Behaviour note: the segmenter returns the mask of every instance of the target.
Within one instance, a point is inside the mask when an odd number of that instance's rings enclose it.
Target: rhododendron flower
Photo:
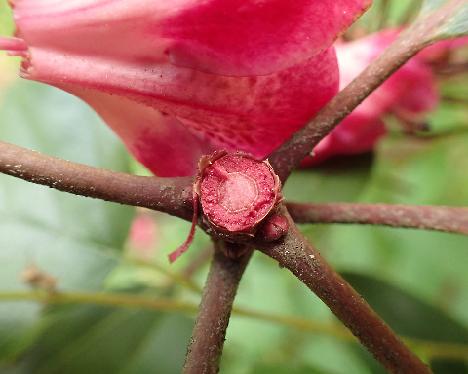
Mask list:
[[[17,0],[13,3],[18,38],[0,40],[0,47],[23,57],[22,77],[53,85],[78,96],[91,105],[122,139],[137,159],[158,175],[167,176],[194,174],[199,157],[216,149],[242,150],[262,159],[304,124],[336,93],[338,86],[338,68],[332,43],[370,4],[371,0],[144,0],[139,1],[123,0]]]
[[[439,55],[456,44],[452,42],[441,42],[425,50],[414,57],[395,73],[366,99],[325,138],[315,147],[313,158],[305,161],[306,164],[317,164],[334,155],[344,155],[355,154],[370,151],[386,131],[382,118],[387,114],[392,113],[404,119],[420,120],[429,111],[435,108],[438,102],[438,95],[433,72],[428,63],[435,55]],[[340,89],[344,88],[355,78],[397,38],[399,30],[386,30],[351,42],[335,44],[340,68]]]

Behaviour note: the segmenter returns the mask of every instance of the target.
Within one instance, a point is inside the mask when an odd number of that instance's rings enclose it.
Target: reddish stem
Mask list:
[[[454,1],[428,16],[421,19],[405,32],[354,80],[330,101],[305,127],[295,133],[292,138],[269,156],[269,161],[283,183],[290,174],[324,137],[328,134],[348,115],[392,74],[403,65],[412,57],[433,41],[433,30],[445,21],[446,17],[454,12],[454,8],[460,5],[460,1]]]
[[[185,374],[211,374],[218,373],[220,359],[225,339],[226,332],[230,317],[235,296],[241,279],[253,251],[249,250],[239,259],[232,259],[226,256],[222,250],[223,242],[218,241],[208,277],[205,286],[191,341],[188,350],[183,372]]]
[[[190,221],[193,215],[192,200],[192,178],[164,178],[136,176],[92,167],[74,163],[48,156],[7,143],[0,141],[0,172],[34,183],[44,185],[62,191],[84,196],[130,205],[143,207],[167,213]]]
[[[323,300],[335,315],[347,327],[387,370],[393,373],[430,373],[429,368],[418,359],[372,309],[360,295],[342,278],[333,270],[314,247],[307,242],[294,224],[289,214],[285,211],[290,223],[291,228],[284,240],[276,244],[258,243],[258,247],[262,252],[276,260],[281,267],[289,269],[296,277],[306,285],[319,297]]]
[[[290,213],[296,223],[335,223],[358,224],[380,225],[396,227],[422,229],[464,234],[468,235],[468,208],[443,207],[427,206],[414,206],[383,204],[336,203],[320,204],[308,204],[294,203],[288,202],[287,206]]]

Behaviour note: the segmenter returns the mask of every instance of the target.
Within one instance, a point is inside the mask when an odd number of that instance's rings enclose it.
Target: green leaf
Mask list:
[[[13,21],[11,9],[9,5],[8,4],[7,0],[0,0],[0,36],[11,35],[13,30]]]
[[[468,344],[468,329],[442,311],[423,301],[403,290],[384,281],[378,279],[374,277],[356,273],[348,273],[341,273],[363,296],[380,316],[398,333],[410,337],[433,341],[461,343]]]
[[[128,171],[129,166],[127,152],[116,137],[86,105],[77,99],[54,88],[28,82],[21,82],[9,91],[0,114],[1,123],[0,136],[2,140],[65,159],[93,166],[97,166],[114,170]],[[87,238],[105,246],[119,248],[125,240],[133,209],[105,202],[69,195],[51,190],[47,188],[26,183],[7,176],[1,176],[0,209],[7,211],[10,217],[23,218],[56,228],[57,231],[69,233],[79,238]],[[34,205],[30,200],[34,196]]]
[[[330,374],[331,372],[320,370],[322,369],[314,368],[309,366],[305,366],[269,364],[262,364],[256,366],[252,369],[251,374]]]
[[[163,314],[152,311],[143,311],[123,309],[119,310],[92,306],[86,307],[75,306],[66,308],[55,308],[49,313],[36,344],[22,359],[26,367],[38,374],[67,373],[71,374],[90,373],[101,373],[142,374],[152,372],[174,374],[181,372],[187,345],[192,328],[192,321],[184,316]]]
[[[468,364],[461,362],[456,362],[445,359],[438,359],[431,361],[431,368],[434,374],[466,374],[468,371]]]
[[[348,156],[344,158],[338,158],[330,160],[318,167],[294,171],[284,188],[284,194],[287,199],[303,202],[336,201],[355,201],[365,186],[370,175],[372,161],[368,155],[360,155],[358,156]]]
[[[356,273],[343,273],[344,278],[351,283],[356,290],[360,293],[373,308],[390,326],[395,331],[399,334],[404,336],[436,342],[468,344],[468,329],[441,310],[417,298],[400,288],[378,279],[374,277]],[[463,360],[454,360],[445,360],[445,365],[460,367],[465,365]],[[464,369],[468,369],[467,365]],[[419,352],[423,354],[426,352]]]
[[[431,129],[430,136],[437,135],[461,132],[467,132],[468,128],[468,111],[465,105],[456,103],[447,103],[443,102],[431,116],[428,122]]]
[[[35,264],[43,271],[58,279],[58,288],[65,290],[99,290],[108,273],[117,265],[118,251],[123,248],[133,214],[132,208],[66,194],[4,175],[0,175],[0,263],[7,264],[0,273],[0,291],[15,291],[27,289],[20,279],[20,272],[29,265]],[[53,88],[26,82],[21,82],[10,90],[0,111],[0,139],[63,158],[91,165],[126,171],[128,166],[127,154],[122,145],[86,105],[71,96]],[[0,303],[0,362],[25,344],[19,344],[19,337],[32,338],[30,330],[40,319],[41,308],[31,303]]]
[[[414,13],[417,9],[419,0],[405,1],[373,0],[372,4],[369,10],[352,25],[350,29],[352,33],[355,30],[364,29],[371,33],[384,28],[391,27],[403,26]]]

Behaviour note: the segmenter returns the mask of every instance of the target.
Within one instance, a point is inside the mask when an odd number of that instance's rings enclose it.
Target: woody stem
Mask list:
[[[437,206],[415,206],[384,204],[337,203],[313,204],[305,204],[288,202],[287,206],[290,213],[296,223],[333,223],[378,225],[405,228],[410,228],[448,232],[468,235],[468,208],[449,207]]]
[[[278,261],[281,267],[289,270],[324,302],[341,322],[347,327],[386,369],[393,373],[406,373],[423,374],[430,373],[429,368],[420,361],[398,337],[372,309],[366,302],[344,279],[339,276],[321,256],[319,252],[304,238],[297,228],[285,208],[283,212],[290,221],[290,231],[281,242],[272,244],[264,243],[258,243],[259,249],[268,256]]]
[[[406,63],[409,59],[435,40],[430,39],[431,32],[446,15],[454,11],[449,5],[439,11],[421,19],[400,35],[398,39],[393,43],[354,80],[331,100],[307,125],[297,132],[279,148],[269,156],[269,160],[282,182],[285,182],[289,175],[323,138],[327,135],[349,114],[389,77],[393,73]]]
[[[37,152],[25,149],[15,145],[0,141],[0,172],[34,183],[47,186],[58,190],[74,194],[123,204],[143,207],[167,213],[190,221],[193,215],[192,200],[192,178],[164,178],[136,176],[83,165],[44,155]]]
[[[240,258],[234,259],[227,257],[222,248],[226,244],[218,240],[215,245],[215,251],[210,270],[205,286],[198,314],[187,354],[183,374],[213,374],[219,372],[219,365],[228,325],[239,283],[252,254],[252,250],[248,249]],[[241,246],[238,250],[244,250]]]

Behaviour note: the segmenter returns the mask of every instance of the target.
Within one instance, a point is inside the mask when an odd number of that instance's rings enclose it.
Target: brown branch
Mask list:
[[[460,2],[454,1],[448,6],[443,7],[440,11],[422,19],[417,22],[405,32],[393,43],[353,81],[339,93],[304,127],[293,135],[291,139],[270,155],[268,159],[283,183],[289,175],[323,138],[327,135],[348,115],[392,74],[407,62],[413,56],[432,42],[431,37],[434,29],[444,21],[447,16],[453,12],[453,7],[458,6]]]
[[[210,271],[204,290],[197,318],[188,350],[183,372],[185,374],[211,374],[218,373],[220,359],[235,296],[241,279],[252,253],[250,249],[239,259],[232,259],[227,257],[221,247],[225,244],[218,240]]]
[[[110,171],[74,163],[48,156],[7,143],[0,141],[0,172],[34,183],[44,185],[62,191],[78,195],[124,204],[143,207],[164,212],[190,221],[193,213],[192,204],[192,178],[167,178],[145,177]]]
[[[259,243],[258,246],[261,251],[278,262],[280,266],[288,269],[301,281],[323,300],[335,315],[347,327],[387,370],[394,373],[430,373],[429,368],[424,365],[380,318],[354,289],[329,266],[316,249],[311,246],[300,233],[285,209],[284,213],[290,220],[291,229],[282,242],[275,244]]]
[[[381,225],[396,227],[422,229],[464,234],[468,235],[468,208],[443,207],[429,206],[414,206],[383,204],[336,203],[318,204],[308,204],[294,203],[288,202],[287,206],[290,213],[296,223],[335,223]]]

